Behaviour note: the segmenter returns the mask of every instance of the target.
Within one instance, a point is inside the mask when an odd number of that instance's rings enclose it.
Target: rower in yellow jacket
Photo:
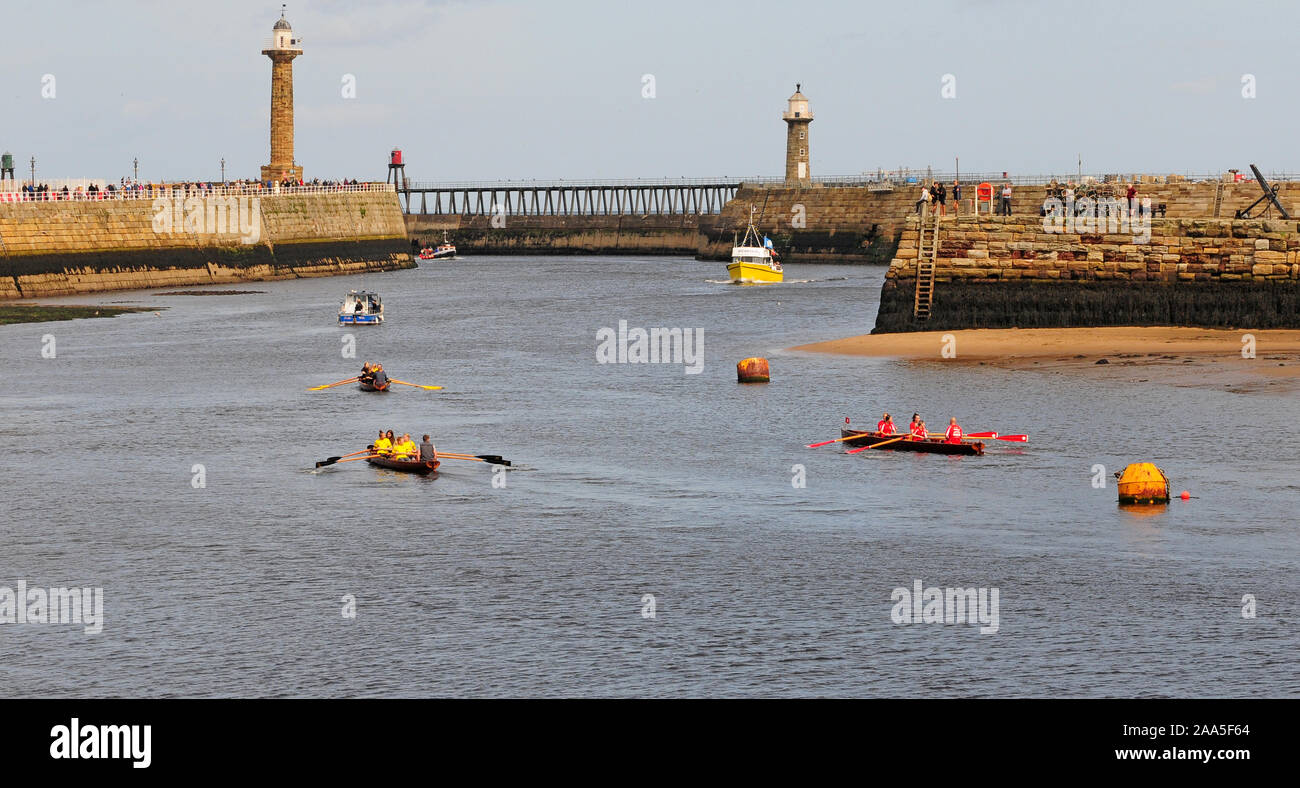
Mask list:
[[[374,453],[384,455],[391,454],[393,450],[393,444],[391,440],[385,436],[384,430],[380,430],[378,439],[374,443],[372,447]]]
[[[409,434],[404,434],[394,448],[394,453],[397,459],[406,460],[413,460],[418,454],[418,448],[411,438]]]

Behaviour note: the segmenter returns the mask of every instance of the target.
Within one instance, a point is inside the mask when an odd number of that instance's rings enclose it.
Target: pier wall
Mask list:
[[[244,244],[235,222],[235,232],[188,232],[182,223],[163,233],[155,227],[156,208],[152,200],[15,203],[0,204],[0,298],[24,298],[116,290],[322,276],[413,267],[397,196],[390,192],[347,192],[318,194],[264,195],[246,204],[257,206],[257,238]]]
[[[976,328],[1160,325],[1229,328],[1300,328],[1300,222],[1278,220],[1152,219],[1150,242],[1142,243],[1131,233],[1066,234],[1047,232],[1040,217],[969,217],[941,221],[931,318],[919,322],[913,316],[919,250],[917,218],[908,220],[884,283],[874,332],[921,331]]]
[[[735,234],[743,233],[752,206],[757,227],[772,239],[784,262],[795,263],[871,263],[887,265],[893,260],[908,220],[914,217],[920,185],[909,185],[886,190],[864,186],[828,186],[815,183],[806,187],[743,185],[717,215],[653,215],[505,216],[505,227],[492,227],[491,217],[448,214],[406,214],[405,221],[408,238],[425,242],[440,241],[444,229],[460,250],[471,254],[640,254],[691,255],[710,260],[728,261]],[[1167,218],[1232,218],[1236,211],[1247,207],[1262,195],[1256,182],[1187,182],[1170,175],[1165,182],[1138,182],[1139,195],[1166,206]],[[1012,202],[1013,215],[1035,216],[1047,195],[1047,186],[1014,186]],[[1278,197],[1291,214],[1300,216],[1300,182],[1278,183]],[[966,184],[960,206],[949,195],[949,216],[971,216],[974,186]],[[1121,195],[1125,186],[1115,185]]]
[[[479,216],[408,214],[405,218],[407,236],[418,243],[430,245],[440,242],[444,230],[460,252],[470,254],[510,254],[695,255],[699,253],[702,235],[710,231],[718,217],[706,215],[507,216],[503,217],[504,227],[492,227],[492,216]]]

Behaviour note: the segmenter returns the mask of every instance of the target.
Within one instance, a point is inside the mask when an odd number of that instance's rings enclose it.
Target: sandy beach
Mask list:
[[[1217,389],[1242,393],[1261,392],[1280,394],[1300,391],[1300,330],[1267,330],[1253,331],[1166,327],[1105,327],[1056,329],[984,329],[863,335],[794,347],[798,351],[877,357],[890,357],[944,363],[989,365],[1012,370],[1075,371],[1112,379]],[[1255,338],[1254,358],[1243,358],[1247,335]]]

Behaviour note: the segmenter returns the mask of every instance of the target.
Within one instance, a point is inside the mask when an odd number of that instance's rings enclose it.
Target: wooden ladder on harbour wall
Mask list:
[[[914,306],[914,318],[919,321],[929,320],[933,298],[935,278],[935,267],[938,249],[939,221],[937,214],[932,214],[927,206],[923,206],[921,215],[919,232],[917,273]]]
[[[1223,199],[1224,189],[1224,185],[1221,178],[1216,184],[1216,191],[1213,205],[1212,218],[1219,218]]]

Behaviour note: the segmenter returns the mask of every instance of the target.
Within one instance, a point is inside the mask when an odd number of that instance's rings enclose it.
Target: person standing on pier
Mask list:
[[[961,186],[959,180],[955,179],[953,184],[952,191],[954,199],[955,214],[960,216],[961,192]]]
[[[1003,187],[1001,193],[1001,203],[1000,207],[1002,216],[1011,216],[1011,207],[1012,187],[1009,180]]]
[[[940,181],[934,181],[932,189],[937,206],[936,210],[940,216],[946,215],[946,189]]]

